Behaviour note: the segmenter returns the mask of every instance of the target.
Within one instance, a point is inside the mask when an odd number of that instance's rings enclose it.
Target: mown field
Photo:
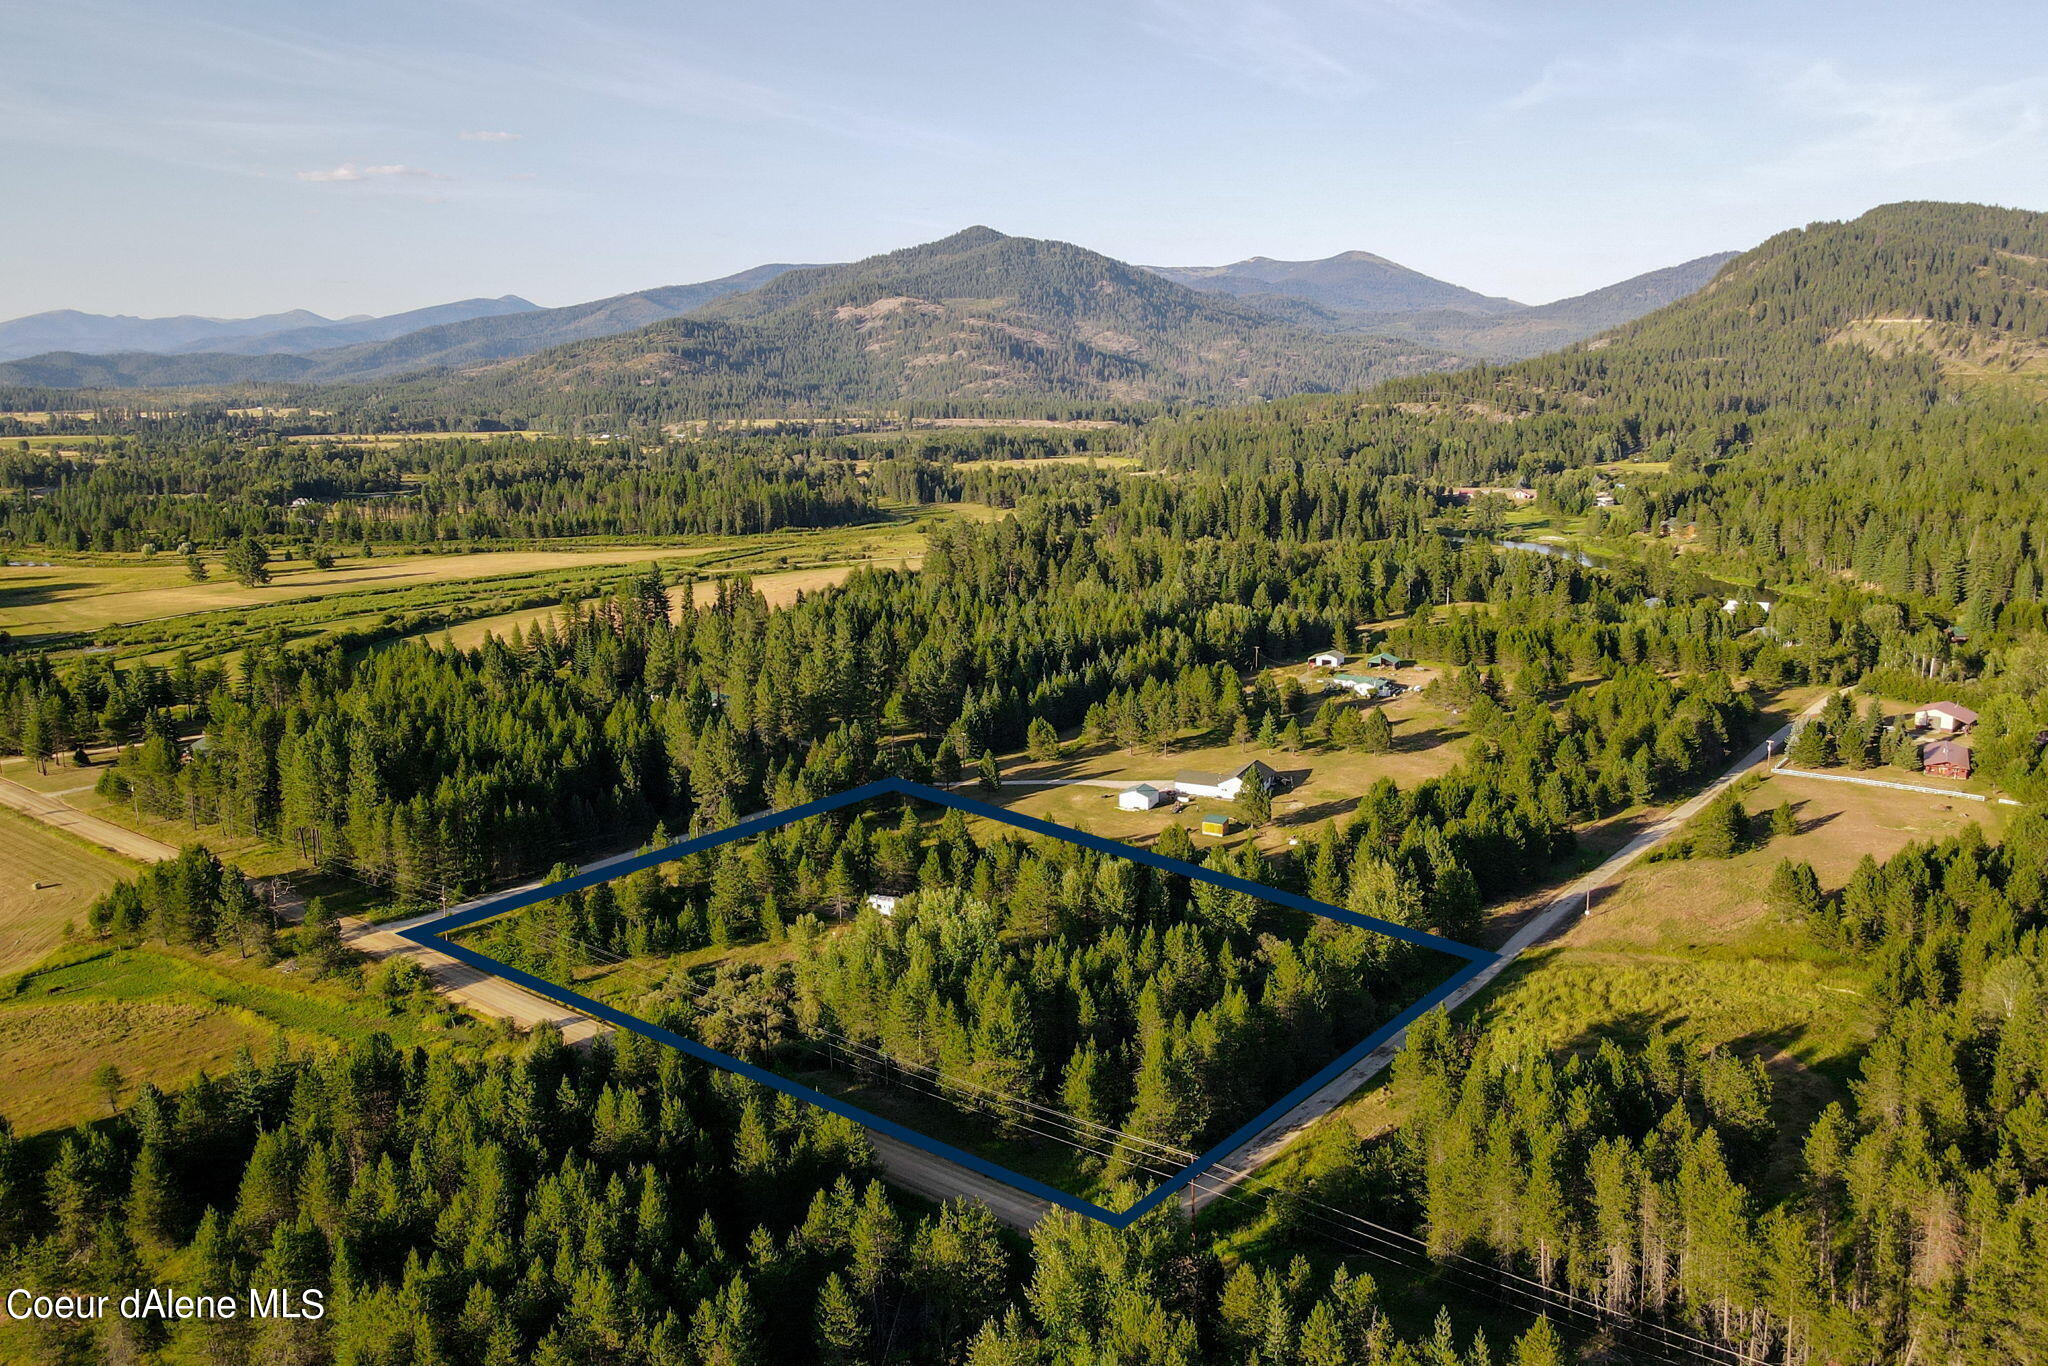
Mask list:
[[[15,972],[43,958],[58,945],[67,923],[83,928],[86,907],[130,871],[128,866],[113,856],[74,841],[11,810],[0,807],[0,882],[0,974]]]
[[[501,629],[538,618],[567,599],[598,595],[655,564],[673,581],[688,572],[705,584],[742,572],[787,584],[786,593],[836,582],[855,566],[916,564],[927,527],[946,518],[984,519],[985,509],[963,506],[908,511],[892,522],[669,543],[558,542],[538,547],[419,553],[382,548],[373,557],[342,556],[331,570],[274,559],[271,584],[245,589],[216,566],[209,582],[193,583],[178,558],[100,555],[0,567],[0,628],[22,645],[62,649],[91,648],[120,660],[165,661],[181,649],[201,658],[223,658],[281,631],[291,641],[333,636],[351,644],[441,632],[475,621],[502,617]]]

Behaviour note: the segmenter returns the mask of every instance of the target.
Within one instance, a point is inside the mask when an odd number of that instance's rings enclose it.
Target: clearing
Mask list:
[[[114,1061],[131,1086],[147,1081],[163,1086],[181,1084],[197,1071],[227,1067],[242,1048],[267,1049],[280,1035],[296,1047],[359,1040],[381,1030],[403,1047],[435,1037],[415,1016],[392,1014],[346,986],[306,980],[227,955],[211,956],[158,947],[116,948],[82,944],[0,984],[0,1070],[13,1079],[0,1109],[20,1133],[77,1123],[104,1113],[104,1100],[89,1079],[101,1062]]]

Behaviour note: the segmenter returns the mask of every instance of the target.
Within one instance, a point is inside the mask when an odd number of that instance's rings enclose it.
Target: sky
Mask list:
[[[1963,199],[2048,209],[2048,5],[1581,0],[1083,0],[789,3],[286,0],[113,3],[0,0],[9,56],[0,104],[0,319],[59,307],[122,314],[385,313],[473,296],[516,293],[546,306],[715,277],[767,261],[844,261],[984,224],[1012,234],[1061,238],[1134,262],[1187,265],[1365,249],[1481,292],[1540,302],[1901,198]]]

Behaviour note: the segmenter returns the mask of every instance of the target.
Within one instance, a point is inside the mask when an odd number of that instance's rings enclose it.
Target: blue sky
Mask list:
[[[1064,238],[1133,261],[1184,265],[1367,249],[1471,288],[1537,302],[1898,198],[1955,198],[2048,209],[2048,14],[2041,4],[1742,3],[1456,0],[1091,0],[1087,3],[611,3],[97,3],[0,0],[11,58],[0,98],[0,318],[61,306],[120,313],[388,312],[466,296],[518,293],[548,305],[720,275],[764,261],[842,261],[984,223],[1010,233]]]

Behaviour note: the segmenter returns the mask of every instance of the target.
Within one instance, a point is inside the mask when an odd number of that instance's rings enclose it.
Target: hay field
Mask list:
[[[58,945],[67,922],[83,927],[86,907],[129,871],[118,859],[75,842],[11,810],[0,808],[0,973],[15,972],[42,958]]]

